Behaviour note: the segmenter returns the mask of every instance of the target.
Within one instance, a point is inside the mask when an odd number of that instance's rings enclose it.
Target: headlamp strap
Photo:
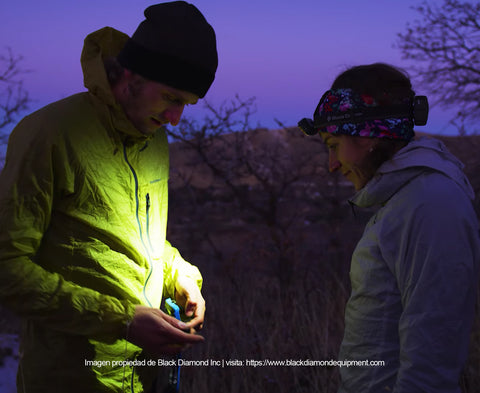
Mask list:
[[[350,123],[358,123],[366,121],[383,119],[394,118],[413,118],[413,109],[411,105],[394,105],[396,106],[366,108],[349,111],[333,115],[325,115],[318,117],[314,123],[315,129],[324,128],[330,125],[338,125]]]

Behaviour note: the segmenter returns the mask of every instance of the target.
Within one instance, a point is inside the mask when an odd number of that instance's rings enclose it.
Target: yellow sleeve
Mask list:
[[[35,262],[35,256],[42,242],[42,237],[49,225],[52,208],[56,198],[55,191],[61,182],[68,184],[68,171],[54,158],[62,155],[61,148],[51,141],[46,132],[40,131],[34,120],[27,118],[16,127],[10,138],[5,167],[0,175],[0,301],[20,317],[37,320],[57,330],[108,341],[124,337],[126,323],[133,317],[135,305],[130,302],[105,295],[91,289],[82,287],[66,280],[59,274],[46,270]]]
[[[178,276],[183,276],[188,277],[194,280],[200,289],[202,288],[203,279],[199,270],[197,267],[184,260],[177,249],[171,245],[167,240],[166,242],[164,256],[164,287],[163,294],[165,298],[169,297],[174,298],[175,294],[175,284]]]

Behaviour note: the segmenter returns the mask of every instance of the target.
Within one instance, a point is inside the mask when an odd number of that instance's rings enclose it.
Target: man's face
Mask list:
[[[329,171],[332,172],[339,170],[354,186],[357,191],[364,187],[372,177],[374,173],[372,166],[369,162],[368,157],[375,145],[375,140],[370,138],[348,136],[346,135],[334,135],[322,132],[321,136],[327,146],[329,153]]]
[[[199,97],[192,93],[176,89],[160,83],[144,79],[144,78],[126,71],[126,92],[120,102],[128,118],[139,131],[146,135],[152,134],[163,125],[168,123],[174,126],[178,124],[182,115],[185,105],[197,104]]]

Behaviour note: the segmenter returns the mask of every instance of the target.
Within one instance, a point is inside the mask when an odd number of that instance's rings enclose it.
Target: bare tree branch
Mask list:
[[[20,77],[29,71],[20,67],[24,57],[14,54],[10,47],[6,49],[6,54],[0,55],[0,129],[14,122],[17,115],[28,108],[28,106],[31,101],[28,92],[24,89],[23,82]]]
[[[445,0],[441,6],[435,4],[431,5],[425,0],[420,6],[411,7],[420,14],[421,18],[408,24],[406,33],[399,33],[396,45],[401,51],[404,59],[411,60],[416,63],[411,68],[413,78],[434,97],[433,101],[444,108],[461,107],[452,124],[462,124],[456,127],[465,131],[464,123],[480,118],[480,3],[476,2],[453,0]]]
[[[0,167],[3,166],[5,151],[5,147],[7,144],[9,135],[4,129],[9,125],[14,123],[19,115],[26,110],[27,110],[31,101],[27,90],[25,90],[21,77],[30,71],[22,68],[21,64],[23,60],[22,56],[14,54],[11,48],[6,48],[6,53],[0,55]]]
[[[194,189],[191,183],[202,182],[210,194],[228,202],[236,208],[226,215],[232,219],[257,223],[252,228],[261,226],[269,235],[261,239],[257,249],[264,249],[270,256],[273,272],[277,274],[283,288],[288,288],[294,275],[292,270],[295,265],[296,251],[294,245],[298,240],[298,227],[304,225],[303,218],[305,208],[298,204],[299,200],[315,183],[313,179],[325,174],[323,148],[309,140],[296,128],[285,128],[277,130],[254,129],[249,125],[251,116],[254,111],[254,99],[242,100],[237,96],[234,100],[227,102],[216,108],[206,102],[208,114],[201,123],[185,117],[175,130],[169,132],[169,137],[182,144],[182,164],[176,167],[172,165],[172,179],[185,182],[182,187],[184,197]],[[200,212],[206,223],[214,213]],[[205,225],[208,230],[203,232],[207,236],[213,225]],[[189,204],[192,208],[196,201]]]

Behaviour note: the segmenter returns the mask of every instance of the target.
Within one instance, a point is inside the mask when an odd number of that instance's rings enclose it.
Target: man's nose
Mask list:
[[[164,115],[167,120],[172,126],[176,126],[180,121],[184,108],[185,105],[181,104],[179,105],[175,105],[170,107],[165,111]]]

